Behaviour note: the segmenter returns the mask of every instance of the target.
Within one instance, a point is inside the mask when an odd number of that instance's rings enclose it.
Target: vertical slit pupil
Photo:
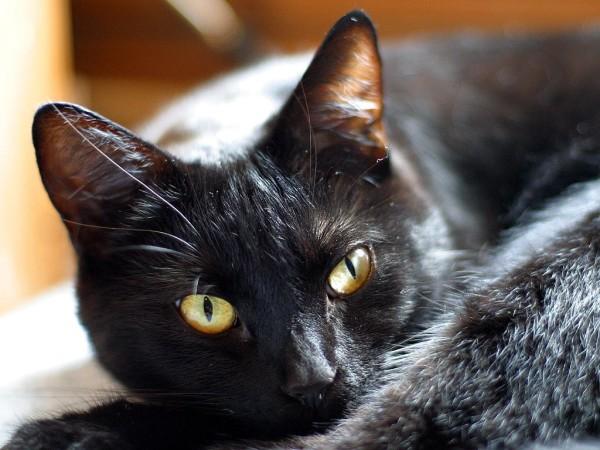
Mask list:
[[[345,264],[348,270],[354,279],[356,279],[356,271],[354,266],[351,260],[346,256],[344,258]]]
[[[209,322],[211,321],[213,313],[213,307],[212,303],[208,297],[209,296],[204,296],[203,305],[203,309],[206,317]]]

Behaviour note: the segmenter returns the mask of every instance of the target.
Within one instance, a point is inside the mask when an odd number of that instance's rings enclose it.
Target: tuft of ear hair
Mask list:
[[[383,124],[382,70],[375,29],[367,15],[360,11],[353,11],[340,19],[332,28],[316,53],[310,65],[277,119],[270,148],[276,159],[285,162],[295,170],[306,169],[314,153],[319,169],[323,172],[333,171],[359,174],[369,170],[371,175],[384,175],[390,170],[387,161],[386,140]]]
[[[67,224],[68,230],[73,231],[73,224],[82,224],[97,227],[109,226],[118,222],[119,213],[131,206],[132,197],[141,189],[152,190],[150,186],[161,174],[174,166],[168,156],[150,144],[145,142],[126,129],[82,107],[67,103],[49,103],[39,108],[34,117],[32,132],[38,165],[43,183],[53,204]]]

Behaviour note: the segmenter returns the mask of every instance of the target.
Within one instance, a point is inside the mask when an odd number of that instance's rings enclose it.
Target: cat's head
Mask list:
[[[278,115],[271,120],[260,143],[236,161],[219,165],[186,164],[106,119],[72,104],[49,104],[38,110],[32,130],[43,183],[66,225],[78,257],[80,313],[102,363],[121,380],[150,400],[170,402],[226,415],[272,430],[302,429],[312,422],[338,417],[346,405],[377,380],[383,353],[414,331],[423,295],[427,296],[432,272],[428,248],[437,245],[428,236],[444,231],[431,226],[432,211],[415,178],[410,182],[389,158],[383,124],[381,65],[373,26],[365,15],[357,11],[342,18],[328,35],[302,79]]]

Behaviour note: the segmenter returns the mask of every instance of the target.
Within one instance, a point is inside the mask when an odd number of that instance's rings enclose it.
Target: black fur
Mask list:
[[[440,318],[425,341],[408,349],[390,368],[390,380],[348,419],[327,434],[270,445],[247,443],[238,446],[230,444],[214,448],[342,449],[523,448],[534,442],[552,444],[552,448],[576,448],[575,440],[587,442],[588,448],[597,448],[600,431],[600,338],[598,325],[600,321],[598,256],[600,248],[600,184],[596,181],[580,187],[578,195],[591,194],[596,200],[591,212],[560,220],[569,222],[568,230],[559,234],[535,223],[529,226],[529,231],[546,234],[547,243],[541,248],[533,249],[516,246],[518,239],[506,244],[515,258],[525,257],[522,262],[509,267],[498,267],[494,257],[484,271],[488,280],[479,279],[458,309]]]
[[[253,146],[243,156],[213,165],[186,163],[159,150],[103,118],[73,105],[55,104],[42,107],[34,122],[34,139],[44,183],[68,227],[79,258],[78,290],[81,314],[102,364],[129,387],[138,401],[121,400],[55,420],[30,423],[19,429],[6,449],[65,448],[76,442],[83,448],[200,448],[219,441],[222,448],[478,448],[517,448],[528,443],[598,436],[598,414],[597,259],[596,181],[565,194],[574,183],[597,179],[596,142],[600,142],[598,33],[593,31],[539,37],[521,36],[500,38],[467,36],[405,44],[384,49],[385,115],[382,110],[380,61],[372,25],[363,13],[353,12],[339,21],[320,49],[305,76]],[[239,311],[240,325],[222,336],[203,337],[181,322],[175,303],[196,289],[229,299]],[[374,274],[365,287],[343,302],[327,298],[326,275],[347,252],[358,245],[370,247],[375,259]],[[319,366],[335,371],[335,378],[319,407],[309,406],[281,389],[295,370],[316,370]],[[269,444],[239,443],[241,438],[276,438],[291,433],[310,433],[350,411],[349,418],[327,433]],[[460,277],[469,251],[490,248],[473,254],[468,278]],[[137,181],[116,168],[99,150],[136,177]],[[398,352],[407,341],[421,341]]]

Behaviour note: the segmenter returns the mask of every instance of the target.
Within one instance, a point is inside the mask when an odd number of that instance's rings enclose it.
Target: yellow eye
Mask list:
[[[184,320],[191,326],[198,331],[205,334],[217,334],[225,332],[234,326],[236,322],[237,316],[235,309],[229,302],[219,297],[201,294],[187,295],[181,302],[179,306],[180,313]]]
[[[353,294],[365,284],[369,277],[372,269],[371,257],[367,248],[359,247],[345,255],[342,259],[333,269],[330,273],[327,280],[329,288],[335,296],[344,296]]]

